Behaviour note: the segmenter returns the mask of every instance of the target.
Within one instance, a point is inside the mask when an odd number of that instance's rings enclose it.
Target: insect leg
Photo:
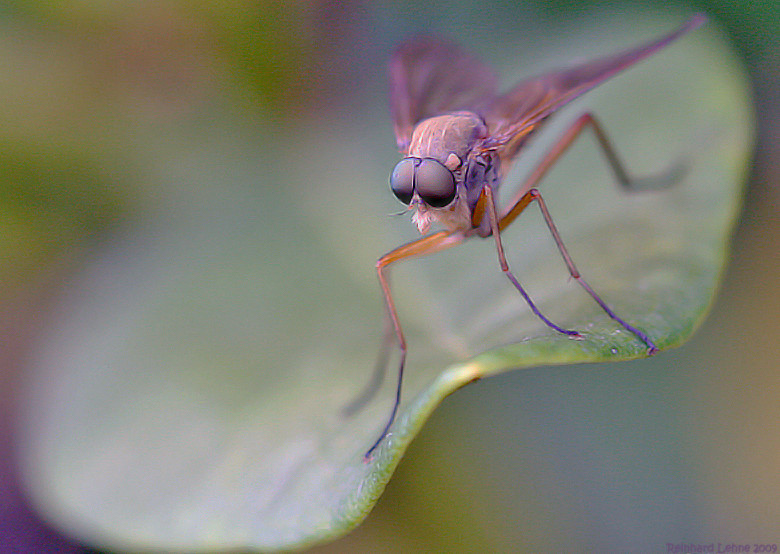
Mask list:
[[[518,290],[533,312],[538,317],[548,326],[558,332],[577,338],[581,338],[580,332],[572,330],[568,330],[558,326],[548,319],[537,307],[528,294],[513,274],[510,269],[506,260],[500,234],[500,220],[498,219],[492,187],[488,184],[483,185],[483,193],[486,198],[486,206],[493,236],[495,238],[499,261],[501,268],[503,272],[514,286]],[[526,200],[525,205],[529,204]],[[520,202],[525,201],[522,198]]]
[[[669,187],[682,178],[687,168],[679,160],[668,167],[664,172],[639,179],[628,175],[615,150],[601,125],[592,113],[585,113],[578,118],[560,141],[570,141],[562,147],[565,149],[587,125],[590,125],[594,132],[610,167],[611,167],[620,187],[628,191],[633,192],[651,190],[657,190]],[[553,161],[560,156],[560,152]],[[570,139],[568,133],[572,134]]]
[[[550,214],[545,202],[537,189],[531,188],[508,213],[507,218],[511,222],[531,201],[536,201],[540,208],[542,215],[561,254],[571,275],[599,305],[609,317],[633,334],[647,346],[649,355],[657,352],[657,347],[645,333],[629,324],[617,315],[600,297],[583,278],[573,261],[564,244]],[[499,229],[506,227],[503,220],[498,225]],[[520,210],[515,213],[517,206]]]
[[[654,186],[630,178],[602,127],[592,113],[584,113],[571,125],[546,155],[520,188],[515,196],[509,204],[509,208],[501,217],[501,229],[507,227],[522,210],[524,206],[516,209],[527,192],[538,184],[550,169],[567,150],[575,140],[588,125],[592,128],[608,163],[621,187],[628,190],[633,190],[655,188],[662,188],[669,185],[679,178],[684,171],[683,167],[679,164],[674,165],[665,173],[657,178],[658,183]]]
[[[463,234],[441,231],[401,246],[384,255],[378,260],[376,265],[378,277],[385,301],[388,317],[400,350],[400,356],[398,368],[398,377],[395,398],[392,410],[385,426],[379,437],[365,454],[364,459],[369,460],[373,452],[386,436],[396,416],[400,403],[404,368],[407,349],[406,343],[393,299],[387,274],[390,264],[405,259],[434,253],[460,244],[466,238]],[[385,333],[386,337],[380,356],[379,363],[383,364],[380,377],[376,377],[376,371],[373,380],[381,380],[386,366],[384,363],[392,336]],[[365,392],[357,399],[364,403]],[[372,394],[374,391],[366,391]]]

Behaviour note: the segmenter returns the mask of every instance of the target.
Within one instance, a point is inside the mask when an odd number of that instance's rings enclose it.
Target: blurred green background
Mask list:
[[[2,444],[10,445],[20,367],[51,301],[95,247],[155,207],[154,166],[166,160],[142,158],[144,132],[180,133],[210,125],[212,116],[278,131],[280,140],[290,141],[296,131],[328,136],[321,122],[360,106],[385,105],[383,65],[393,44],[414,32],[440,29],[483,38],[500,48],[502,32],[519,20],[538,23],[538,38],[553,46],[567,24],[632,10],[677,13],[681,22],[691,11],[703,10],[726,32],[753,79],[759,138],[741,223],[734,238],[733,257],[712,315],[689,344],[653,359],[625,364],[542,368],[486,379],[453,395],[442,405],[413,444],[375,509],[355,532],[320,551],[567,551],[662,552],[666,542],[779,543],[780,387],[776,333],[780,330],[780,289],[777,284],[780,184],[780,46],[780,10],[775,2],[460,2],[449,4],[338,2],[122,3],[0,2],[0,223],[0,306],[2,317],[0,395]],[[8,445],[2,457],[0,539],[28,550],[81,549],[46,529],[25,506],[16,484]],[[387,125],[387,155],[359,162],[390,168],[395,155],[389,118],[364,123]]]

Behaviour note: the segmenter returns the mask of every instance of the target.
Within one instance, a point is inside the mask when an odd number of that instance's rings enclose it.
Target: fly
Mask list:
[[[676,30],[652,42],[577,66],[522,81],[503,94],[496,93],[496,77],[491,69],[453,44],[440,39],[422,38],[401,45],[392,56],[389,68],[392,119],[398,147],[403,156],[390,175],[391,192],[413,212],[412,220],[422,235],[435,223],[445,228],[395,249],[378,259],[376,267],[389,319],[384,343],[371,384],[345,411],[354,412],[376,393],[384,374],[391,344],[395,341],[400,352],[395,400],[382,434],[364,455],[367,461],[388,433],[400,405],[407,346],[386,274],[391,263],[453,248],[473,236],[494,238],[500,268],[537,317],[554,331],[575,338],[583,338],[578,331],[561,327],[544,316],[509,268],[500,234],[531,204],[536,202],[570,274],[611,319],[642,342],[651,356],[658,349],[647,333],[620,318],[583,278],[566,248],[537,186],[544,176],[586,127],[592,129],[620,186],[631,189],[633,183],[594,114],[584,112],[553,145],[505,208],[497,207],[495,195],[509,167],[527,141],[555,111],[601,83],[707,22],[706,16],[698,13]]]

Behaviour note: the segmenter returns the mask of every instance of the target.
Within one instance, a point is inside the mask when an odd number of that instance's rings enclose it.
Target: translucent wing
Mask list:
[[[706,16],[699,14],[690,19],[678,29],[656,40],[614,55],[595,60],[582,65],[522,81],[504,94],[494,98],[483,113],[492,136],[485,147],[498,150],[503,158],[512,158],[523,143],[523,139],[544,119],[564,105],[623,70],[658,51],[681,36],[706,22]]]
[[[423,119],[443,113],[461,110],[470,110],[479,113],[496,95],[497,80],[493,71],[474,57],[466,53],[454,44],[440,38],[419,38],[403,44],[395,51],[389,66],[391,111],[399,150],[406,155],[414,125]]]

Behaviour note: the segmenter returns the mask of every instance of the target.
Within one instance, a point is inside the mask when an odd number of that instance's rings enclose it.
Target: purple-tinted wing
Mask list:
[[[492,70],[450,42],[437,38],[422,37],[401,45],[394,53],[389,66],[391,112],[399,150],[405,154],[415,125],[425,118],[448,112],[462,110],[477,110],[491,102],[496,94],[497,79]]]
[[[484,113],[492,139],[486,146],[498,150],[502,157],[511,158],[522,143],[522,139],[530,133],[536,125],[564,105],[623,70],[656,52],[686,33],[697,28],[706,22],[706,15],[697,14],[676,30],[650,43],[610,56],[592,61],[579,66],[522,81],[504,94],[496,97]]]

